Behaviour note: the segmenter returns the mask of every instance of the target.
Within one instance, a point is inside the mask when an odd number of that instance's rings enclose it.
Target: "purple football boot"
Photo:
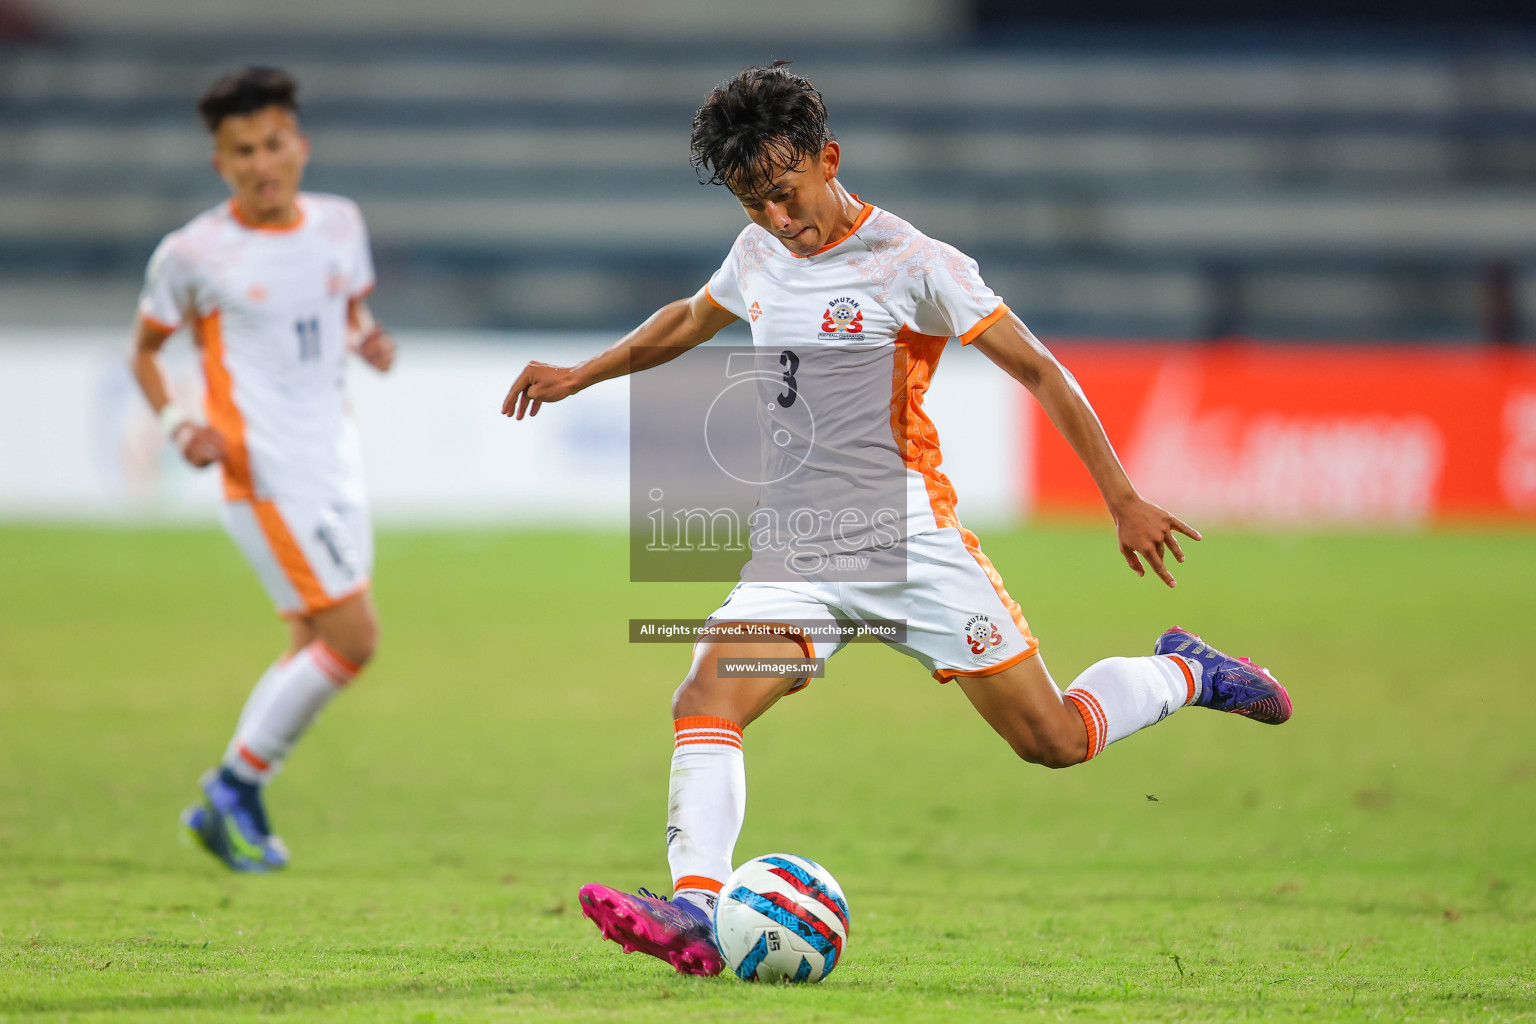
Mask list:
[[[637,894],[629,894],[598,883],[581,887],[579,898],[583,914],[598,925],[604,938],[620,943],[626,953],[640,951],[668,962],[680,973],[708,976],[719,974],[725,965],[714,939],[713,923],[706,911],[687,901],[666,900],[643,889]]]
[[[1241,715],[1266,724],[1282,724],[1292,716],[1292,702],[1286,690],[1271,673],[1245,657],[1231,657],[1205,643],[1200,636],[1175,626],[1159,636],[1154,648],[1154,655],[1172,655],[1197,661],[1203,666],[1200,692],[1193,704],[1211,709]]]

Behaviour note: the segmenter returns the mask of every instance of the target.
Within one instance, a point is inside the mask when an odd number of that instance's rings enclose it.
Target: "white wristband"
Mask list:
[[[172,403],[168,403],[159,411],[159,421],[167,437],[174,439],[176,433],[183,426],[190,425],[194,422],[191,414],[186,410]]]

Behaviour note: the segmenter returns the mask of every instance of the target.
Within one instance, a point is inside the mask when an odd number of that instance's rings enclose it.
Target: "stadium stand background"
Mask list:
[[[144,263],[159,236],[222,197],[191,102],[217,74],[242,63],[276,63],[296,73],[316,146],[308,186],[355,196],[370,217],[380,269],[379,313],[397,328],[616,329],[704,281],[742,221],[730,198],[696,184],[686,162],[689,116],[708,87],[743,65],[788,56],[823,89],[849,155],[845,183],[977,256],[988,279],[1041,334],[1111,337],[1514,341],[1530,337],[1536,294],[1536,60],[1530,13],[1509,4],[1371,7],[1244,5],[1267,20],[1211,27],[1214,4],[1103,1],[1060,8],[982,0],[973,7],[931,0],[777,3],[773,10],[688,0],[548,5],[376,0],[366,4],[160,0],[0,0],[0,324],[104,327],[127,324]]]

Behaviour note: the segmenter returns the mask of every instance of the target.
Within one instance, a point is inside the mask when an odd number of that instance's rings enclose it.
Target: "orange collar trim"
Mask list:
[[[278,226],[256,223],[246,220],[242,214],[236,200],[232,197],[228,202],[228,207],[233,218],[240,225],[248,229],[267,233],[280,234],[295,231],[304,224],[306,217],[303,204],[296,197],[295,203],[298,213],[297,218],[290,224]]]
[[[861,203],[862,207],[861,211],[850,228],[843,236],[812,253],[803,255],[789,253],[797,259],[805,259],[820,255],[844,243],[856,233],[870,217],[874,209],[872,205],[861,200],[857,194],[850,192],[850,197]]]

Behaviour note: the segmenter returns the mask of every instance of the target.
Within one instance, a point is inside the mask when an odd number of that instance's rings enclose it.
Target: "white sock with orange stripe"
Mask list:
[[[1199,662],[1170,655],[1142,657],[1114,657],[1097,662],[1082,673],[1063,694],[1074,704],[1084,720],[1088,735],[1088,760],[1109,744],[1156,723],[1180,708],[1192,703],[1200,694],[1202,667]]]
[[[222,763],[239,778],[258,784],[265,783],[276,773],[298,739],[333,696],[355,676],[359,669],[318,639],[293,656],[270,667],[250,694]]]
[[[744,821],[746,789],[741,726],[721,717],[691,716],[674,720],[675,743],[669,785],[668,858],[673,878],[675,899],[685,899],[712,912],[718,892],[731,872],[734,847]]]
[[[237,735],[252,718],[262,713],[280,688],[277,682],[281,668],[291,659],[286,655],[270,665],[260,678],[248,697],[242,709],[236,728]]]

